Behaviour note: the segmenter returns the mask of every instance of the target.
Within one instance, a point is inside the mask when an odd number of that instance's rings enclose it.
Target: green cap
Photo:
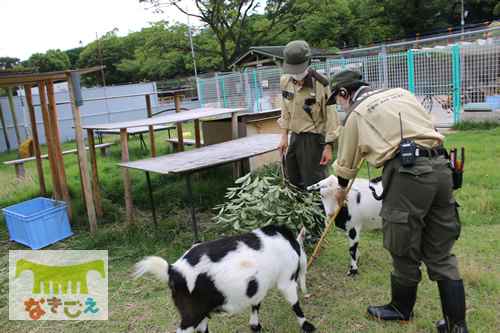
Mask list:
[[[285,74],[298,74],[303,73],[307,69],[309,65],[310,55],[310,51],[308,43],[304,41],[300,40],[296,40],[291,42],[287,44],[283,52],[284,56],[283,70]]]
[[[331,86],[331,94],[326,103],[326,105],[331,105],[336,104],[334,97],[338,92],[339,89],[351,83],[360,81],[362,79],[362,75],[357,69],[351,68],[344,68],[334,73],[332,77],[330,82]]]

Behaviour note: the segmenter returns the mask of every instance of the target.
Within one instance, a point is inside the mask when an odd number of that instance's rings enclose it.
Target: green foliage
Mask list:
[[[0,69],[8,69],[13,68],[21,63],[19,58],[9,57],[0,57]]]
[[[68,55],[64,52],[59,49],[56,50],[50,49],[44,54],[38,53],[33,54],[29,59],[29,67],[39,67],[37,71],[41,73],[66,70],[70,69],[70,61]]]
[[[83,47],[79,47],[64,51],[68,56],[70,63],[70,68],[76,67],[76,63],[78,59],[80,54],[84,51],[85,48]]]
[[[287,182],[284,186],[282,178],[274,175],[271,167],[264,167],[264,172],[256,173],[249,173],[235,181],[236,187],[229,187],[225,197],[229,200],[215,207],[219,212],[215,219],[220,223],[232,226],[238,233],[247,232],[263,226],[275,223],[286,223],[297,235],[303,225],[307,230],[308,234],[320,235],[326,226],[318,221],[325,221],[325,217],[320,205],[320,200],[317,194],[304,192]]]
[[[124,43],[124,39],[116,36],[117,29],[107,33],[99,39],[99,45],[102,61],[102,65],[106,66],[104,70],[104,78],[106,85],[120,83],[135,81],[137,79],[137,73],[131,72],[123,72],[118,70],[117,66],[121,61],[133,58],[133,50],[126,48],[128,44]],[[82,68],[95,67],[100,65],[97,41],[89,44],[87,46],[80,55],[76,65],[77,68]],[[102,79],[101,71],[94,71],[81,77],[81,85],[88,87],[103,84]]]

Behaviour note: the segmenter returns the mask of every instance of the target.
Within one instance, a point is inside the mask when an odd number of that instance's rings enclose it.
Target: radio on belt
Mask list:
[[[399,149],[401,161],[402,166],[410,166],[415,164],[415,160],[416,144],[413,139],[404,139],[403,137],[403,133],[401,113],[399,113],[401,133],[401,142],[399,145]]]

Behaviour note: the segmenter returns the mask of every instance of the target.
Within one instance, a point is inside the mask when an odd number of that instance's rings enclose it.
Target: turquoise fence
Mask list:
[[[488,37],[483,43],[479,40],[475,43],[468,42],[439,46],[409,49],[403,52],[393,53],[383,52],[370,56],[330,59],[325,62],[313,62],[310,66],[328,77],[341,68],[350,67],[359,69],[363,75],[363,80],[375,88],[384,88],[401,87],[411,91],[435,118],[438,126],[447,126],[458,122],[460,113],[464,111],[484,110],[500,108],[498,102],[500,98],[500,41]],[[212,78],[199,80],[200,101],[203,107],[246,108],[254,112],[281,108],[281,94],[278,81],[283,73],[281,68],[247,70],[242,73],[229,73],[219,74]]]

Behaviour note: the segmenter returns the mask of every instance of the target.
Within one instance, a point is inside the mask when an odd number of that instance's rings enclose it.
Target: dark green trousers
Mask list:
[[[301,133],[299,134],[292,132],[289,145],[287,149],[286,158],[286,171],[289,181],[294,185],[304,190],[309,186],[314,184],[328,177],[329,175],[328,165],[320,165],[321,160],[324,147],[320,142],[324,141],[324,136],[322,135],[311,133]]]
[[[461,279],[455,255],[451,253],[452,248],[460,233],[461,226],[457,209],[457,204],[453,195],[452,170],[449,161],[443,156],[435,157],[416,157],[416,163],[412,166],[401,166],[399,156],[386,163],[383,174],[384,184],[392,165],[395,169],[380,214],[383,220],[383,244],[392,256],[394,269],[393,274],[398,283],[408,287],[417,285],[421,279],[420,265],[422,261],[426,264],[430,280],[435,281]]]

